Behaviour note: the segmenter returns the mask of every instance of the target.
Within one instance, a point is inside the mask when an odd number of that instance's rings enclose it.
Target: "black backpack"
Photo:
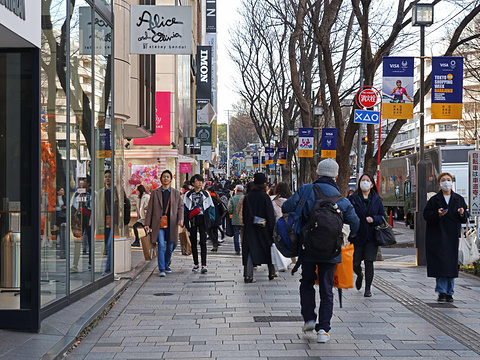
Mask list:
[[[319,260],[331,260],[340,254],[343,241],[343,217],[342,213],[338,207],[337,202],[341,200],[343,196],[339,194],[332,197],[328,197],[324,195],[319,186],[313,185],[316,200],[311,210],[308,223],[302,228],[303,240],[303,247],[304,251]]]

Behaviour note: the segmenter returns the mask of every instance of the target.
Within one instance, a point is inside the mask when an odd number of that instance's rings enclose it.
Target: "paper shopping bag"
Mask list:
[[[191,255],[191,244],[189,236],[189,232],[185,229],[179,233],[179,237],[182,255],[187,255],[185,256]]]
[[[151,236],[149,233],[148,235],[141,238],[141,242],[144,254],[145,261],[146,260],[151,260],[157,256],[157,244],[151,242]]]

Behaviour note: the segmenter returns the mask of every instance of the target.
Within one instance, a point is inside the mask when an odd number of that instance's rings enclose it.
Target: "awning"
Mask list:
[[[178,162],[181,163],[192,163],[196,165],[198,165],[198,162],[193,158],[185,155],[179,154],[178,157]]]
[[[145,127],[131,124],[124,124],[124,138],[129,139],[135,139],[151,137],[152,133],[144,128]]]

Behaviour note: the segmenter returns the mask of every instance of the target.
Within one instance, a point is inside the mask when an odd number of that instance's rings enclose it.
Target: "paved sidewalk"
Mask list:
[[[127,289],[107,316],[77,347],[67,354],[68,359],[265,359],[273,360],[306,358],[321,359],[405,359],[480,359],[480,317],[480,279],[461,275],[456,282],[455,302],[451,304],[436,304],[433,279],[427,278],[425,267],[415,267],[415,256],[391,257],[376,264],[376,276],[374,280],[373,297],[365,299],[363,292],[352,289],[343,291],[343,308],[339,307],[337,294],[332,322],[331,341],[326,344],[317,344],[315,334],[301,334],[302,321],[300,316],[298,283],[300,276],[280,272],[280,277],[272,281],[268,280],[266,266],[261,267],[255,272],[256,284],[244,284],[242,276],[241,257],[234,255],[232,242],[230,238],[228,243],[221,246],[216,254],[208,252],[208,274],[192,273],[192,257],[185,257],[176,252],[172,262],[173,273],[159,279],[155,263],[151,262],[139,278]]]

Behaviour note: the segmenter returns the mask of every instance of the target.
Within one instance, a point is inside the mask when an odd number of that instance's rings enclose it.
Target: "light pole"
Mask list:
[[[417,164],[416,185],[416,203],[415,230],[415,243],[417,254],[417,265],[422,266],[426,266],[426,255],[425,242],[426,223],[423,217],[423,210],[426,204],[426,184],[427,178],[426,163],[424,153],[424,98],[425,94],[424,81],[424,68],[425,46],[425,26],[429,26],[433,24],[433,4],[415,4],[412,10],[412,26],[420,26],[420,114],[419,132],[420,130],[419,159]]]

